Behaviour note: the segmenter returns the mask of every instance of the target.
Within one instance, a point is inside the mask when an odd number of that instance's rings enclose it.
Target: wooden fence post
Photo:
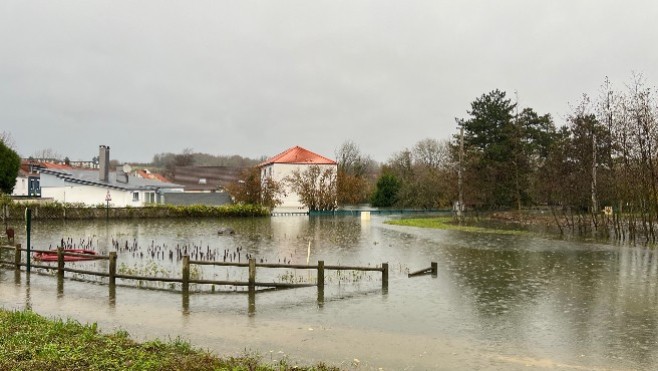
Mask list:
[[[253,316],[255,314],[256,310],[256,305],[255,300],[256,296],[255,291],[254,289],[250,288],[248,292],[248,314],[249,316]]]
[[[59,298],[63,297],[64,293],[64,281],[63,277],[58,275],[57,278],[57,298]]]
[[[318,261],[317,274],[317,282],[318,290],[324,290],[324,264],[325,266],[324,261]]]
[[[182,289],[185,296],[189,291],[189,287],[190,271],[189,255],[184,255],[183,257],[182,278]]]
[[[59,277],[63,278],[64,274],[64,248],[62,247],[57,247],[57,257],[58,261],[57,268],[57,273]]]
[[[324,265],[325,267],[324,261],[318,261],[317,282],[317,289],[318,287],[317,296],[317,301],[319,306],[322,307],[324,304],[324,272],[325,274]]]
[[[256,269],[256,259],[254,258],[250,258],[249,261],[249,289],[251,290],[255,289]]]
[[[116,282],[116,273],[117,253],[115,252],[110,252],[109,255],[109,284],[110,286],[114,286]]]
[[[15,247],[15,268],[16,270],[20,270],[21,256],[21,246],[20,244],[16,244]]]
[[[431,262],[431,273],[433,277],[436,277],[438,274],[438,266],[437,262]]]
[[[382,263],[382,288],[384,289],[388,288],[388,278],[389,274],[388,263]]]

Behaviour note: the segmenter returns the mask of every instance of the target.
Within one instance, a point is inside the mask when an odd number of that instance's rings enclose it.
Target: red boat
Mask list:
[[[80,256],[64,255],[64,261],[71,262],[76,261],[93,260],[97,254],[94,250],[80,249],[66,249],[62,250],[69,253],[84,254],[88,256]],[[34,259],[42,261],[58,261],[58,256],[56,250],[52,250],[47,252],[39,252],[34,254]]]

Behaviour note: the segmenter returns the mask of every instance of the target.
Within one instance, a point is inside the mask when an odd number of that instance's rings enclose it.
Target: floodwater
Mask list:
[[[86,245],[101,252],[118,251],[119,272],[138,274],[180,276],[178,253],[186,248],[199,259],[239,259],[244,262],[246,253],[262,261],[302,264],[324,260],[327,265],[374,266],[388,261],[390,270],[388,289],[382,289],[380,273],[338,275],[328,272],[324,300],[319,302],[316,288],[259,292],[252,297],[238,287],[194,286],[190,297],[183,297],[176,285],[121,281],[112,296],[106,284],[65,279],[62,283],[50,274],[17,274],[10,268],[0,269],[0,306],[12,309],[30,308],[41,314],[98,323],[102,331],[126,330],[137,340],[182,338],[222,356],[257,351],[266,361],[286,358],[304,364],[323,361],[348,369],[421,370],[488,369],[643,370],[658,369],[658,260],[653,249],[541,237],[484,234],[402,227],[383,224],[387,217],[374,216],[369,222],[355,217],[294,217],[264,219],[111,221],[107,222],[33,222],[32,243],[35,249],[58,245],[62,239],[77,246]],[[257,281],[314,282],[314,272],[259,268]],[[246,281],[247,269],[202,267],[192,272],[196,278]],[[438,276],[407,277],[408,272],[430,267],[431,262],[438,262]],[[79,269],[107,269],[104,262],[75,263]],[[217,235],[218,229],[228,227],[235,230],[235,235]],[[16,240],[25,243],[24,232]]]

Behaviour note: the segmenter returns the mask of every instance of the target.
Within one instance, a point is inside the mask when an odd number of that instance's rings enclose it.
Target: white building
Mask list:
[[[98,181],[98,171],[88,170],[59,170],[43,169],[40,175],[41,197],[48,198],[61,203],[81,203],[89,206],[106,205],[109,198],[109,207],[140,207],[148,204],[163,203],[167,193],[172,192],[183,192],[183,188],[179,185],[151,180],[147,180],[123,173],[119,171],[114,173],[108,181]]]
[[[69,169],[41,169],[40,174],[41,197],[50,198],[54,201],[65,203],[81,203],[89,206],[100,205],[106,205],[109,200],[110,207],[140,207],[148,204],[163,203],[167,193],[184,191],[183,187],[176,184],[141,178],[134,176],[122,171],[117,171],[110,175],[109,168],[109,147],[100,146],[100,163],[99,170]]]
[[[39,180],[39,176],[38,172],[34,171],[33,167],[29,164],[21,164],[21,167],[18,173],[15,185],[12,192],[11,196],[18,197],[40,197]]]
[[[284,184],[285,194],[282,200],[284,202],[278,207],[284,209],[290,209],[307,210],[301,202],[298,195],[291,190],[289,186],[285,185],[283,181],[290,176],[296,171],[304,172],[310,166],[319,166],[320,170],[331,169],[336,175],[337,171],[337,162],[298,146],[294,146],[258,165],[261,171],[261,178],[265,179],[269,177],[278,183]]]
[[[19,171],[14,188],[13,189],[11,196],[18,196],[23,197],[28,196],[29,186],[29,178],[27,174],[22,171]]]

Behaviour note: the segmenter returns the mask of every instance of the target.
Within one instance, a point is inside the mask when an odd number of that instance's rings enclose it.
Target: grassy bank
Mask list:
[[[30,311],[8,311],[0,308],[0,370],[246,370],[268,371],[273,370],[339,370],[337,368],[320,364],[308,367],[291,365],[284,360],[271,364],[264,363],[259,357],[247,355],[238,357],[219,358],[207,352],[193,348],[186,342],[178,340],[163,342],[158,340],[142,343],[138,343],[130,339],[127,333],[121,331],[111,334],[102,334],[98,332],[96,325],[83,325],[73,320],[49,320]]]
[[[460,223],[455,219],[451,217],[433,217],[429,218],[409,218],[392,220],[385,222],[388,224],[414,227],[462,231],[467,232],[512,235],[519,235],[530,234],[530,232],[519,229],[509,229],[479,225],[474,221],[468,221]]]

